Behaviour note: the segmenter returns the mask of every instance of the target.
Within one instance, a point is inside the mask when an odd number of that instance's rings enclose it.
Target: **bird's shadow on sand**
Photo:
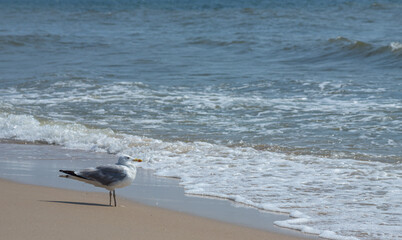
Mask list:
[[[66,204],[77,205],[90,206],[107,207],[111,207],[110,205],[106,204],[90,203],[84,202],[80,202],[64,201],[58,201],[44,200],[40,200],[38,201],[52,203]]]

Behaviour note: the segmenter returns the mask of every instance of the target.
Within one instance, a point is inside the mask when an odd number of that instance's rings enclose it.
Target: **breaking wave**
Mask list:
[[[319,65],[325,63],[333,65],[340,64],[360,63],[383,68],[395,68],[399,69],[402,64],[402,44],[396,41],[386,44],[380,45],[358,40],[353,40],[343,37],[335,37],[337,38],[332,38],[318,45],[306,47],[308,46],[299,47],[294,46],[283,49],[288,50],[291,55],[288,62],[312,64]]]

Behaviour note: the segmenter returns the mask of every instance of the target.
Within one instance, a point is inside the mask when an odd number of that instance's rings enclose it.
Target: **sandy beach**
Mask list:
[[[343,0],[229,1],[150,0],[142,1],[116,0],[0,0],[0,180],[51,188],[48,193],[23,197],[12,189],[0,193],[2,199],[6,193],[18,200],[4,199],[9,206],[0,206],[2,218],[0,240],[67,237],[99,237],[120,239],[127,228],[129,239],[177,238],[188,230],[189,238],[251,238],[250,229],[256,229],[267,239],[265,232],[298,238],[342,240],[402,240],[402,50],[401,23],[402,1],[390,0],[347,1]],[[101,205],[109,202],[108,192],[89,184],[59,177],[60,169],[73,171],[116,163],[122,153],[144,161],[136,163],[137,173],[132,184],[116,190],[119,208],[111,209]],[[148,220],[128,202],[173,211],[165,216],[158,213]],[[225,227],[207,227],[184,217],[182,222],[170,217],[176,213],[226,223]],[[45,236],[31,234],[35,228],[38,233],[49,231]],[[236,232],[231,225],[245,228]],[[127,218],[127,224],[117,220]]]
[[[2,192],[0,201],[1,227],[0,232],[9,239],[25,239],[24,234],[32,238],[39,238],[55,236],[50,239],[61,239],[80,236],[104,238],[114,235],[116,240],[129,235],[141,236],[145,239],[180,239],[195,235],[200,239],[234,239],[247,237],[247,239],[315,239],[314,237],[274,226],[274,221],[285,220],[288,216],[263,212],[244,206],[236,206],[232,201],[190,196],[186,195],[178,179],[156,177],[152,171],[138,168],[136,179],[132,185],[117,190],[117,208],[107,206],[109,200],[107,191],[80,182],[58,177],[58,169],[79,169],[96,165],[113,163],[117,160],[114,155],[67,149],[57,146],[42,144],[26,144],[22,142],[2,142],[0,146],[0,179]]]
[[[1,179],[0,184],[2,191],[0,198],[0,230],[2,239],[90,239],[207,239],[301,239],[299,238],[243,227],[154,207],[135,203],[119,197],[119,206],[115,208],[105,205],[106,194],[93,192],[89,193],[17,183]]]

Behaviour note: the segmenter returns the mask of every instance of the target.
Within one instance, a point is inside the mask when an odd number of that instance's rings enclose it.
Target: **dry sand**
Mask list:
[[[118,197],[118,207],[110,207],[104,204],[108,202],[108,194],[91,192],[87,193],[32,185],[22,184],[0,179],[0,239],[12,240],[17,239],[28,239],[32,240],[39,239],[98,239],[137,239],[162,239],[166,240],[171,239],[228,239],[232,240],[241,239],[276,239],[280,240],[291,239],[302,239],[291,236],[282,235],[207,219],[160,208],[142,205]]]

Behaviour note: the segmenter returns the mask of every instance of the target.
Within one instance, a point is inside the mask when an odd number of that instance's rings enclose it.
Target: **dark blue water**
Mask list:
[[[281,158],[321,158],[324,172],[334,167],[327,161],[335,161],[338,167],[345,161],[358,171],[361,162],[375,162],[372,167],[400,180],[402,153],[402,3],[398,1],[276,1],[164,1],[160,0],[142,1],[6,1],[2,0],[0,6],[0,137],[54,143],[70,147],[117,153],[126,151],[144,153],[151,159],[161,160],[171,155],[189,159],[188,166],[192,166],[198,155],[187,156],[189,150],[210,156],[211,151],[196,144],[212,144],[213,148],[229,148],[236,152],[235,156],[222,152],[213,157],[227,159],[258,158],[264,165],[271,161],[263,154],[283,154]],[[391,229],[368,234],[364,228],[358,237],[395,239]],[[182,163],[166,161],[169,166],[183,166],[181,173],[166,173],[160,175],[191,175]],[[261,200],[252,199],[251,205],[261,205],[268,197]],[[162,153],[159,146],[168,144],[169,153]],[[222,196],[220,191],[212,193],[205,191],[208,195]],[[401,189],[397,187],[388,193],[400,193]],[[350,230],[344,230],[341,235],[353,235]],[[368,183],[371,169],[367,169],[366,175]],[[296,174],[300,167],[288,171]],[[264,183],[266,175],[257,177]],[[250,196],[261,194],[257,189]],[[375,164],[390,164],[379,167]]]

